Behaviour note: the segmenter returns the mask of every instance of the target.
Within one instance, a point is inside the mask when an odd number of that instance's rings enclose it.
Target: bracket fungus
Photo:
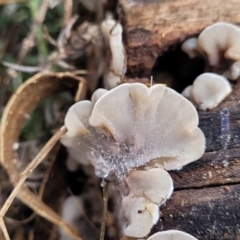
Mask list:
[[[131,195],[135,196],[139,196],[143,197],[147,199],[151,202],[155,204],[160,205],[164,203],[171,195],[173,191],[173,182],[169,174],[164,169],[158,168],[148,170],[144,171],[136,170],[138,171],[130,171],[130,172],[126,179],[126,182],[130,190]]]
[[[212,73],[204,73],[197,77],[194,81],[192,86],[187,89],[183,90],[183,94],[189,94],[188,91],[190,91],[190,101],[191,99],[195,105],[201,110],[208,110],[212,109],[216,107],[232,92],[232,88],[230,84],[226,78],[220,75]]]
[[[114,179],[118,182],[120,188],[128,187],[128,195],[123,196],[120,212],[127,221],[123,230],[125,235],[133,237],[146,237],[159,217],[159,206],[165,202],[171,195],[173,190],[173,183],[171,177],[165,170],[180,169],[185,165],[198,159],[202,156],[205,150],[205,138],[203,133],[198,127],[198,115],[196,110],[190,102],[174,90],[159,84],[149,88],[143,84],[137,83],[125,83],[109,91],[103,90],[97,90],[94,94],[91,101],[82,101],[74,104],[66,115],[65,122],[68,131],[62,139],[62,143],[67,147],[75,150],[79,154],[75,154],[74,159],[80,158],[87,163],[91,163],[95,168],[95,172],[98,177]]]
[[[79,218],[82,214],[81,210],[83,204],[81,198],[76,196],[68,196],[64,201],[62,208],[62,214],[61,214],[64,221],[77,229],[78,229],[78,220]],[[66,233],[62,227],[59,227],[60,240],[71,240],[72,238]]]
[[[218,22],[208,27],[202,31],[198,38],[198,46],[202,51],[209,62],[210,66],[219,67],[224,67],[224,64],[233,64],[240,61],[240,29],[236,25],[229,23],[222,22]],[[230,72],[228,75],[232,80],[236,80],[240,75],[240,70],[236,70],[236,66],[238,69],[239,64],[230,66]]]
[[[164,169],[158,168],[143,171],[139,170],[132,170],[125,179],[127,185],[129,189],[129,194],[127,197],[123,197],[121,207],[121,212],[122,216],[126,219],[126,223],[123,227],[125,235],[130,237],[141,238],[147,236],[151,229],[154,224],[158,221],[159,215],[159,206],[163,204],[171,195],[173,191],[173,182],[169,174]]]
[[[115,20],[113,19],[111,15],[108,15],[101,25],[101,29],[105,39],[106,43],[110,49],[111,55],[109,69],[104,75],[104,84],[107,89],[111,89],[115,87],[119,84],[121,83],[122,76],[125,74],[126,70],[126,62],[125,51],[122,40],[122,34],[123,30],[122,25]]]
[[[65,124],[69,131],[62,139],[62,143],[66,146],[77,150],[81,155],[82,159],[89,159],[96,166],[101,155],[102,160],[109,166],[110,171],[120,178],[134,168],[145,165],[152,161],[157,167],[161,167],[167,170],[179,169],[185,165],[200,158],[204,152],[205,148],[205,138],[201,130],[197,127],[198,123],[198,115],[195,109],[191,103],[178,93],[171,89],[160,85],[155,85],[148,89],[144,84],[135,83],[133,84],[123,84],[114,89],[103,94],[96,102],[94,106],[90,101],[82,101],[75,104],[69,109],[65,119]]]
[[[147,240],[197,240],[196,238],[187,233],[177,230],[170,230],[166,231],[158,232],[149,237]]]
[[[153,225],[158,221],[159,217],[159,212],[158,205],[152,203],[145,198],[141,197],[137,197],[130,196],[123,198],[121,205],[121,206],[123,217],[125,217],[129,223],[125,226],[123,226],[124,230],[124,235],[132,237],[139,238],[146,236],[150,231]]]
[[[187,39],[183,42],[181,46],[181,50],[187,54],[190,58],[194,58],[202,55],[203,54],[201,49],[199,48],[198,43],[198,39],[194,37]]]

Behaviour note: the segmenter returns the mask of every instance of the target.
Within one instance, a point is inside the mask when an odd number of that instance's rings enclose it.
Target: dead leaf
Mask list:
[[[81,239],[75,229],[74,229],[63,221],[60,216],[44,203],[36,196],[23,184],[24,180],[30,172],[31,169],[33,169],[43,160],[47,153],[58,140],[64,132],[64,129],[60,129],[45,146],[43,149],[21,174],[18,173],[15,164],[17,160],[16,154],[13,150],[12,147],[14,143],[18,142],[21,131],[26,121],[31,113],[39,104],[43,99],[54,94],[68,89],[78,91],[77,97],[79,101],[84,98],[86,93],[86,83],[84,79],[70,73],[51,73],[43,74],[39,73],[28,80],[23,84],[19,88],[11,98],[6,107],[2,118],[0,138],[1,138],[0,152],[1,162],[8,174],[11,181],[15,188],[12,193],[12,197],[17,193],[17,198],[31,208],[38,214],[55,224],[63,228],[75,239]],[[6,239],[9,239],[5,225],[2,220],[12,200],[11,199],[6,202],[3,209],[1,209],[0,224]],[[17,188],[21,190],[18,192]]]

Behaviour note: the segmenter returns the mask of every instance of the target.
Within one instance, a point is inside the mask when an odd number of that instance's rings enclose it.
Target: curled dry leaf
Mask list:
[[[60,216],[45,204],[26,187],[21,185],[21,179],[26,178],[29,171],[29,166],[34,168],[42,161],[48,150],[50,150],[54,144],[65,131],[64,129],[60,129],[47,144],[44,148],[30,164],[21,174],[18,173],[15,164],[17,157],[12,148],[13,144],[17,142],[25,122],[30,114],[43,99],[56,93],[69,89],[78,89],[77,94],[79,99],[83,99],[86,92],[86,84],[84,79],[69,73],[55,73],[41,74],[41,73],[32,77],[21,86],[12,97],[6,107],[2,118],[1,131],[0,135],[1,141],[0,153],[1,163],[8,174],[11,181],[15,188],[21,186],[19,192],[14,189],[18,199],[34,210],[38,214],[55,224],[63,228],[75,239],[81,239],[73,228],[65,223]],[[0,221],[3,218],[11,202],[10,200],[3,210],[1,208],[0,217]],[[4,222],[2,220],[0,225],[4,233],[6,239],[9,239]]]

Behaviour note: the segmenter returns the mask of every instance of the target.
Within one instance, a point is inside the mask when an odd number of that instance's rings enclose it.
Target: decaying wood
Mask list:
[[[183,190],[174,192],[171,198],[166,202],[166,206],[161,208],[161,221],[154,227],[153,232],[155,232],[170,229],[178,229],[189,233],[200,240],[240,240],[240,183],[239,185],[216,187],[201,189]]]
[[[199,34],[204,28],[213,23],[219,21],[225,21],[235,23],[240,23],[240,1],[232,0],[225,1],[217,0],[119,0],[119,2],[122,14],[121,19],[124,25],[125,45],[126,46],[128,75],[136,77],[150,77],[150,73],[157,58],[172,45],[174,45],[181,42],[188,37]]]
[[[172,197],[166,203],[166,205],[161,207],[161,219],[153,229],[152,233],[159,231],[170,229],[177,229],[185,231],[202,240],[214,240],[218,239],[231,240],[240,239],[240,216],[239,214],[240,198],[240,106],[240,81],[233,88],[233,93],[218,107],[208,112],[199,111],[199,126],[203,131],[206,137],[206,151],[202,158],[186,166],[182,170],[169,172],[173,179],[175,191]],[[147,84],[147,79],[134,78],[136,79],[125,79],[128,83],[137,81]],[[224,119],[222,113],[228,113],[228,117]]]
[[[240,239],[240,217],[239,212],[240,198],[240,88],[240,82],[234,86],[234,91],[219,107],[208,112],[199,111],[200,127],[203,131],[207,140],[206,152],[201,159],[188,165],[179,171],[170,171],[174,181],[175,192],[166,205],[161,207],[161,219],[153,229],[151,233],[169,229],[177,229],[185,231],[202,240],[209,240],[222,239],[227,240]],[[124,25],[125,43],[127,55],[127,76],[133,78],[139,77],[143,78],[151,76],[151,71],[158,57],[162,55],[170,48],[179,44],[185,39],[192,36],[196,36],[206,27],[214,22],[225,21],[240,24],[240,1],[231,0],[227,1],[211,0],[119,0],[121,12],[121,20]],[[146,78],[138,81],[146,83]]]
[[[183,189],[197,187],[204,187],[214,185],[218,185],[240,183],[240,123],[240,81],[233,87],[233,93],[218,107],[208,112],[201,111],[199,112],[200,122],[199,126],[203,131],[206,137],[206,151],[203,157],[199,160],[186,166],[180,171],[172,172],[172,176],[175,182],[175,188],[179,189]],[[222,114],[228,112],[228,119],[223,119]],[[225,130],[227,122],[228,121],[229,126],[226,135]]]

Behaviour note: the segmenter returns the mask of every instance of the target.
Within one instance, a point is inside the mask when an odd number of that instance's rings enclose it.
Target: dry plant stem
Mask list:
[[[103,205],[104,203],[103,210],[103,216],[100,235],[100,240],[104,240],[106,225],[107,217],[108,207],[107,209],[108,201],[108,182],[104,180],[103,181],[104,184],[103,189]]]
[[[62,136],[67,132],[67,129],[64,127],[62,128],[54,134],[54,135],[43,148],[33,160],[21,174],[18,183],[15,185],[14,189],[2,207],[0,211],[0,218],[3,218],[10,206],[13,201],[18,193],[21,187],[31,172],[41,163],[51,150],[53,147],[61,137]]]
[[[51,150],[60,138],[61,136],[67,132],[67,128],[63,127],[54,135],[39,153],[35,158],[22,173],[20,178],[18,182],[14,184],[15,188],[14,189],[1,209],[0,214],[1,228],[3,232],[6,239],[6,240],[10,239],[9,238],[6,227],[4,223],[3,218],[8,209],[13,201],[17,195],[18,194],[20,199],[24,202],[29,206],[31,206],[37,213],[41,213],[40,215],[60,226],[62,226],[69,234],[69,235],[74,237],[74,239],[80,239],[75,232],[71,227],[64,223],[58,215],[52,211],[50,213],[48,207],[46,208],[42,202],[36,202],[31,196],[28,189],[23,187],[21,188],[24,182],[32,171],[41,163]],[[36,211],[36,207],[38,210]],[[47,212],[47,214],[44,213]]]
[[[26,38],[22,41],[22,45],[18,55],[18,64],[22,63],[27,54],[31,49],[34,45],[34,42],[36,34],[37,29],[40,24],[42,24],[45,18],[46,12],[47,12],[50,0],[43,0],[42,4],[39,10],[38,14],[35,19],[32,23],[30,32]]]
[[[44,25],[43,28],[44,36],[48,42],[52,45],[57,48],[59,47],[57,41],[50,36],[52,35],[50,35],[46,25]]]
[[[0,0],[0,5],[2,5],[14,3],[19,3],[27,1],[25,0]]]
[[[65,0],[64,3],[64,25],[66,25],[68,23],[72,16],[73,4],[73,0]]]
[[[68,89],[76,89],[79,82],[86,85],[85,80],[70,73],[51,73],[46,74],[37,74],[22,84],[12,97],[8,103],[3,114],[1,124],[1,137],[0,146],[1,164],[5,169],[9,176],[10,180],[14,187],[19,184],[20,175],[16,168],[16,154],[13,150],[12,145],[20,140],[18,140],[26,119],[42,100],[49,96]],[[20,201],[28,206],[36,213],[53,223],[61,227],[74,239],[81,239],[78,234],[77,231],[63,221],[61,217],[54,211],[39,199],[39,197],[35,195],[23,184],[16,196]],[[0,226],[4,232],[6,229],[5,225],[1,224]],[[2,211],[3,213],[9,204],[8,201]],[[5,233],[6,239],[9,239],[6,234]],[[41,157],[45,157],[42,154]]]
[[[10,237],[9,237],[7,229],[5,224],[2,217],[1,219],[0,217],[0,226],[4,236],[6,240],[10,240]]]
[[[82,239],[74,228],[64,222],[60,216],[44,203],[43,202],[39,200],[38,196],[33,195],[31,191],[23,185],[17,196],[18,199],[29,207],[33,210],[39,215],[43,217],[52,223],[53,223],[63,228],[73,239],[78,240],[82,240]]]

